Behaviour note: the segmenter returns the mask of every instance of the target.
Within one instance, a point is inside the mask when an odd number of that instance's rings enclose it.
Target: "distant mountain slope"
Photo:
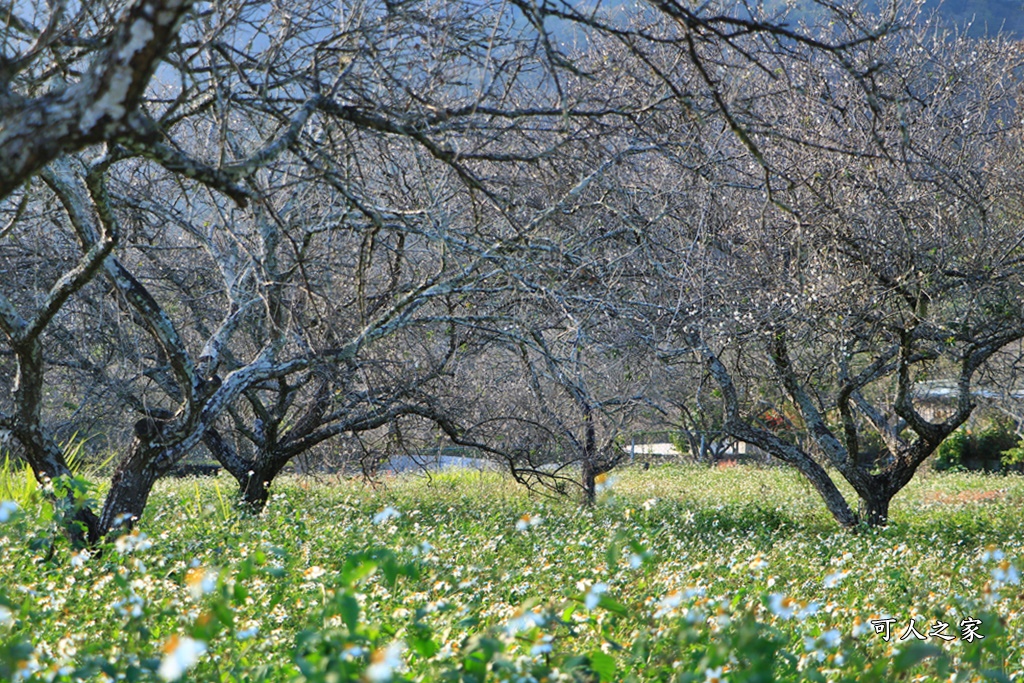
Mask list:
[[[927,0],[925,5],[926,11],[937,8],[940,15],[957,25],[965,25],[970,22],[972,35],[980,36],[987,34],[991,35],[1000,30],[1010,33],[1019,38],[1024,38],[1024,0],[946,0],[940,4],[937,0]]]
[[[926,17],[935,12],[953,27],[970,27],[969,34],[977,38],[1003,31],[1019,39],[1024,39],[1024,0],[925,0],[921,16]],[[765,7],[780,7],[791,5],[790,20],[796,21],[822,15],[822,6],[812,0],[763,0]],[[613,11],[620,7],[636,5],[638,0],[597,0],[604,11]],[[577,0],[574,4],[582,6],[592,6],[596,0]],[[887,0],[867,0],[867,8],[877,7],[879,2],[884,4]]]
[[[925,0],[920,16],[925,19],[935,13],[952,28],[962,28],[969,27],[969,35],[976,37],[992,36],[1001,31],[1020,39],[1024,39],[1024,0]],[[796,4],[790,15],[791,18],[809,20],[813,17],[821,17],[824,11],[814,0],[796,0]],[[866,5],[869,11],[881,4],[885,5],[885,0],[867,0]],[[776,2],[781,6],[790,0],[768,0],[766,4],[773,7]]]

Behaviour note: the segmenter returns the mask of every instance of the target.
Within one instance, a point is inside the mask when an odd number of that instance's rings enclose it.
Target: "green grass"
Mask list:
[[[668,466],[624,471],[594,509],[582,510],[570,501],[534,497],[501,475],[465,472],[387,479],[376,488],[351,480],[284,479],[278,483],[266,513],[256,519],[235,511],[228,501],[237,493],[228,479],[159,482],[138,529],[153,546],[123,553],[113,547],[81,564],[56,533],[38,496],[22,502],[22,512],[0,526],[0,681],[34,671],[37,680],[156,680],[173,677],[171,652],[189,636],[207,649],[185,676],[194,680],[385,680],[388,649],[401,663],[394,680],[711,680],[718,674],[730,680],[1014,680],[1024,677],[1021,589],[1008,575],[1024,558],[1024,478],[954,474],[922,476],[895,499],[889,528],[858,533],[839,531],[810,487],[792,471],[741,467],[715,470]],[[913,615],[922,634],[938,619],[957,637],[964,617],[980,618],[982,640],[897,641]],[[887,614],[897,620],[889,643],[873,633],[867,621]],[[373,518],[388,507],[401,514],[375,523]]]

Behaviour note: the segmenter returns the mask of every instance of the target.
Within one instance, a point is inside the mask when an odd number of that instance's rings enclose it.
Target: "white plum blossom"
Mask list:
[[[142,18],[138,18],[133,23],[130,29],[130,39],[120,50],[118,55],[123,61],[128,61],[138,52],[145,48],[146,44],[155,36],[154,32],[150,22]]]

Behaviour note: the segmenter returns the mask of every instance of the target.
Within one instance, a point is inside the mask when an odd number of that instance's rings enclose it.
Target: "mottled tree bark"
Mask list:
[[[4,114],[0,119],[0,199],[7,196],[41,168],[60,156],[94,143],[113,138],[122,130],[130,114],[135,111],[149,83],[159,58],[177,34],[181,18],[191,5],[193,0],[136,0],[126,10],[113,33],[107,47],[98,55],[89,70],[78,83],[33,99],[22,97],[5,88],[0,93],[0,109]]]

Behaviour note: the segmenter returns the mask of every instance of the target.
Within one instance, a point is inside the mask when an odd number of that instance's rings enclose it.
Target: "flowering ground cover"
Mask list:
[[[499,475],[468,472],[388,479],[374,488],[357,481],[282,479],[264,515],[255,518],[234,510],[228,480],[167,481],[159,484],[139,529],[94,556],[73,552],[55,531],[52,512],[37,494],[0,481],[0,590],[0,680],[395,681],[763,681],[1018,680],[1024,678],[1024,624],[1019,569],[1024,561],[1024,479],[952,473],[926,476],[911,484],[894,502],[889,528],[852,533],[839,530],[805,482],[788,470],[735,467],[722,470],[669,466],[624,471],[608,482],[594,509],[532,495]]]

